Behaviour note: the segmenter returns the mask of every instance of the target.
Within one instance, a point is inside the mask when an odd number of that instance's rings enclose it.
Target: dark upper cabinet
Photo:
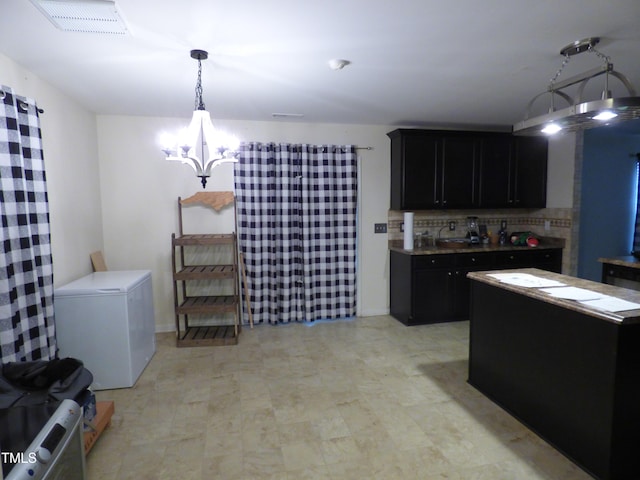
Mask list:
[[[526,137],[515,137],[504,133],[504,135],[487,136],[482,139],[480,150],[479,187],[478,208],[503,208],[507,207],[526,208],[544,208],[546,203],[547,165],[548,150],[546,138]]]
[[[546,207],[548,142],[545,137],[514,137],[515,141],[516,174],[515,183],[515,207],[542,208]]]
[[[391,140],[391,208],[401,210],[413,210],[447,208],[472,208],[476,198],[477,140],[465,133],[455,132],[400,129],[389,133]]]
[[[528,137],[516,137],[509,134],[466,131],[451,131],[399,129],[388,134],[391,140],[391,209],[402,210],[493,208],[543,208],[546,204],[547,144],[546,138]]]
[[[434,208],[438,201],[438,152],[441,147],[437,137],[424,135],[402,135],[391,140],[392,150],[392,169],[391,200],[392,208],[403,210],[412,209],[423,209]]]
[[[478,206],[482,208],[500,208],[513,205],[515,169],[515,162],[513,141],[510,135],[483,137],[481,144],[481,158],[479,188],[479,199]]]
[[[476,193],[477,148],[478,144],[477,139],[464,135],[453,136],[447,134],[441,138],[441,161],[442,171],[439,179],[441,183],[441,192],[440,199],[442,208],[470,208],[474,206]]]

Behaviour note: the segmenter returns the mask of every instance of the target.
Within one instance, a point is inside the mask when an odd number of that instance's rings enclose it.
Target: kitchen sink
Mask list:
[[[440,239],[436,239],[436,246],[443,248],[461,248],[469,245],[469,238],[442,238]]]

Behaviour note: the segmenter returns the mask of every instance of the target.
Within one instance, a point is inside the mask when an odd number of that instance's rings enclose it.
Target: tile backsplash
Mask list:
[[[571,248],[572,208],[546,208],[548,209],[518,210],[505,209],[499,210],[436,210],[414,211],[414,222],[413,229],[415,233],[429,232],[435,238],[463,237],[466,235],[467,217],[472,216],[478,217],[478,225],[487,225],[487,230],[496,233],[500,228],[501,221],[506,219],[508,233],[516,231],[530,231],[541,237],[548,237],[561,238],[565,240],[565,248],[563,254],[563,273],[568,273],[570,269]],[[388,241],[393,242],[402,241],[403,237],[402,225],[404,220],[403,215],[404,211],[390,210],[388,214]],[[450,231],[448,227],[450,221],[456,221],[456,231]]]

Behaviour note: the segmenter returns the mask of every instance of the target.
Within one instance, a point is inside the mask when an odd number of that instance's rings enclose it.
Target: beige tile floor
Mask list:
[[[262,325],[243,330],[237,346],[176,349],[173,334],[158,334],[158,350],[134,388],[97,392],[98,400],[115,400],[116,410],[111,426],[98,441],[87,460],[89,479],[276,480],[332,479],[509,480],[586,480],[590,477],[466,383],[469,322],[406,327],[387,315],[347,321],[279,326]]]

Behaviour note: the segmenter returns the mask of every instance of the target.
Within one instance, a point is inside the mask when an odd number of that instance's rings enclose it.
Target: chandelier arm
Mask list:
[[[608,66],[600,66],[573,76],[566,79],[560,82],[555,82],[554,84],[550,84],[547,89],[548,91],[557,90],[561,90],[573,85],[577,84],[585,80],[590,79],[602,74],[609,72],[613,69],[613,65],[609,64]]]
[[[205,175],[210,176],[212,170],[219,165],[226,163],[237,163],[238,159],[234,156],[235,157],[226,157],[211,159],[208,160],[205,166],[204,171]]]
[[[182,163],[191,166],[196,174],[196,176],[199,176],[203,175],[203,168],[201,163],[199,159],[193,157],[187,156],[181,158]]]
[[[624,85],[628,92],[631,97],[636,96],[636,92],[634,88],[626,76],[621,73],[614,70],[611,70],[606,73],[617,78]],[[583,80],[580,84],[577,90],[576,95],[576,104],[582,103],[582,95],[587,83],[592,79],[595,75]]]
[[[556,90],[551,90],[549,91],[542,92],[532,98],[527,105],[524,120],[526,120],[530,118],[533,105],[536,100],[542,96],[549,93],[553,96],[553,95],[557,95],[564,99],[570,106],[575,104],[572,98],[564,92]]]

